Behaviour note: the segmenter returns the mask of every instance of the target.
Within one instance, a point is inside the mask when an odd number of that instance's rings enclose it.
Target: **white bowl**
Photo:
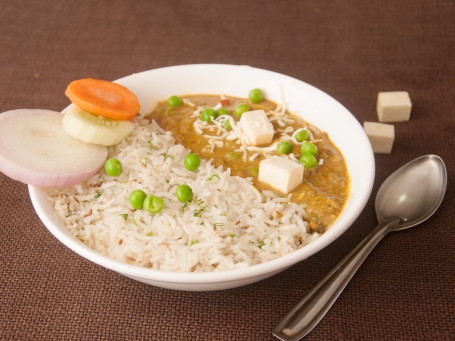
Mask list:
[[[247,268],[220,272],[195,273],[167,272],[138,267],[117,261],[102,255],[86,246],[71,234],[57,217],[48,203],[45,191],[33,186],[29,186],[31,200],[38,215],[44,224],[55,237],[76,253],[97,264],[139,281],[161,287],[189,291],[204,291],[228,289],[253,283],[274,275],[316,253],[331,243],[347,230],[362,211],[371,193],[375,172],[374,155],[369,141],[361,125],[349,111],[333,98],[318,89],[299,80],[277,73],[247,66],[208,64],[198,64],[167,67],[138,73],[122,78],[117,81],[134,92],[140,100],[142,114],[150,111],[157,100],[165,99],[174,94],[223,94],[247,98],[248,91],[253,88],[263,88],[267,98],[279,103],[285,99],[288,108],[291,112],[301,115],[305,120],[326,132],[345,157],[351,180],[349,197],[342,213],[329,230],[316,240],[296,251],[281,258]]]

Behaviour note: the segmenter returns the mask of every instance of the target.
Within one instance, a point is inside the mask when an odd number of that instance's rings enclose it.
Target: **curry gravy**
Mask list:
[[[273,143],[277,141],[286,128],[292,126],[294,131],[300,128],[305,128],[313,134],[312,142],[317,146],[319,151],[317,157],[319,164],[313,168],[304,168],[304,182],[292,192],[291,201],[304,205],[308,213],[309,227],[314,231],[321,233],[327,230],[336,219],[343,209],[349,193],[349,177],[344,159],[340,152],[325,133],[307,123],[300,117],[286,112],[286,124],[282,127],[282,122],[272,121],[275,131]],[[261,154],[251,162],[248,158],[255,153],[248,151],[246,160],[232,152],[239,149],[239,144],[235,141],[223,140],[223,145],[214,148],[208,145],[210,141],[204,135],[210,134],[215,135],[217,131],[212,132],[204,131],[202,135],[196,131],[193,125],[195,121],[201,119],[192,115],[198,107],[213,107],[220,102],[220,96],[214,95],[192,95],[181,97],[185,101],[182,105],[175,107],[168,106],[167,101],[159,102],[149,117],[154,119],[162,128],[171,132],[176,141],[206,160],[212,159],[215,166],[230,167],[232,175],[252,178],[254,186],[260,191],[267,190],[277,191],[265,183],[258,181],[258,174],[259,162],[265,158]],[[253,104],[246,99],[227,97],[228,101],[223,101],[223,107],[230,111],[232,117],[238,122],[239,117],[234,114],[234,107],[240,103],[248,103],[250,110],[264,109],[266,112],[273,111],[277,108],[277,104],[269,100],[265,100],[258,104]],[[300,155],[300,145],[293,144],[293,152],[297,159]],[[189,105],[185,100],[190,101],[196,106]]]

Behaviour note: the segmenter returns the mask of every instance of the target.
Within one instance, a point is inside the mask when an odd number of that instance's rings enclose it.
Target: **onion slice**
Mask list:
[[[68,187],[86,180],[98,171],[104,165],[108,151],[106,146],[84,143],[68,135],[62,128],[62,122],[63,114],[51,110],[35,109],[18,109],[5,112],[0,115],[0,171],[12,179],[28,184],[40,187]]]

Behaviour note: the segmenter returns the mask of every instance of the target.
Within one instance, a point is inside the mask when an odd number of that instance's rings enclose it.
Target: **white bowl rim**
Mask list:
[[[62,231],[55,223],[56,216],[52,218],[48,216],[50,206],[45,198],[44,190],[38,187],[29,185],[29,192],[32,203],[40,219],[51,233],[61,242],[76,253],[97,264],[127,276],[166,283],[172,282],[181,284],[186,283],[192,284],[199,283],[216,283],[236,281],[244,279],[262,276],[267,273],[279,272],[315,254],[333,242],[347,230],[357,218],[369,199],[373,185],[375,174],[375,166],[374,155],[368,137],[364,135],[365,148],[369,151],[365,154],[366,159],[364,160],[366,176],[363,183],[364,191],[356,196],[356,204],[348,215],[344,217],[343,228],[330,229],[315,240],[291,253],[273,260],[243,268],[230,270],[209,272],[171,272],[141,267],[121,262],[105,256],[90,248],[71,235],[68,230]],[[354,124],[356,124],[363,130],[356,119],[343,105],[321,90],[309,84],[295,78],[276,72],[244,65],[218,64],[184,64],[153,69],[131,74],[114,81],[120,83],[132,77],[150,72],[154,72],[166,70],[188,68],[204,69],[208,67],[215,68],[247,68],[304,84],[315,91],[320,92],[335,102],[349,114]],[[63,223],[59,221],[61,226],[64,227]]]

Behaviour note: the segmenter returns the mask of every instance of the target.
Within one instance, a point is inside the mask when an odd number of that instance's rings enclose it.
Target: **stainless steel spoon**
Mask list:
[[[384,236],[393,231],[398,231],[412,227],[426,220],[436,211],[443,199],[447,185],[447,173],[445,165],[442,159],[435,155],[427,155],[418,158],[404,165],[387,178],[378,191],[375,203],[376,213],[379,225],[361,242],[323,279],[282,319],[274,330],[273,335],[284,341],[295,341],[304,337],[317,325],[334,303],[367,256]]]

